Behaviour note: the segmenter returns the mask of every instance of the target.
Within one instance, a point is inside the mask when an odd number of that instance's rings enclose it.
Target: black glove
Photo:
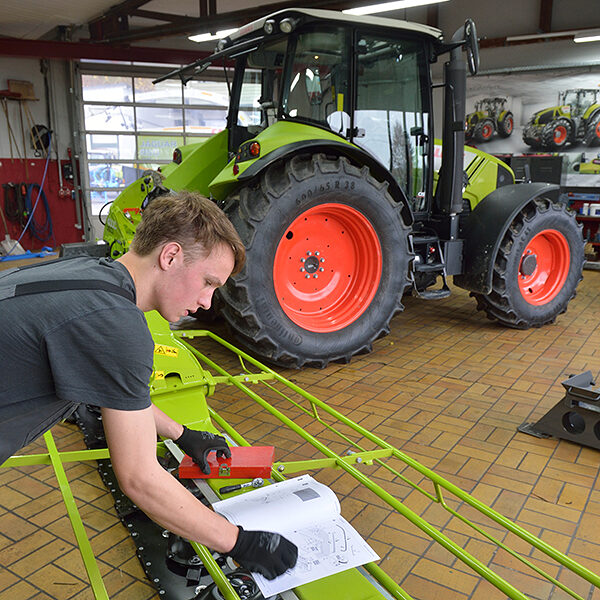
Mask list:
[[[277,533],[261,531],[246,531],[239,525],[239,532],[234,548],[227,554],[251,571],[257,572],[270,580],[282,574],[288,569],[294,567],[297,561],[298,549],[296,545]]]
[[[231,452],[224,437],[209,432],[192,430],[184,426],[182,435],[178,439],[174,440],[187,455],[191,456],[205,474],[210,474],[210,468],[207,461],[208,454],[212,451],[216,451],[218,457],[231,458]]]

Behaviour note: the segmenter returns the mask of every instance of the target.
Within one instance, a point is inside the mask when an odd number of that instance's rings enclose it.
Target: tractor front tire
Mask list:
[[[498,128],[497,128],[499,136],[503,138],[508,138],[512,134],[514,127],[514,118],[512,112],[508,111],[504,115],[502,119],[498,121]]]
[[[561,118],[547,124],[542,131],[541,139],[543,148],[554,150],[564,149],[567,144],[572,140],[572,125],[567,119]]]
[[[588,125],[585,138],[585,142],[588,146],[593,147],[600,145],[600,113],[594,118],[592,119]]]
[[[584,244],[581,232],[581,225],[576,222],[575,215],[562,203],[539,197],[526,205],[512,222],[503,238],[494,264],[492,290],[489,295],[472,293],[478,304],[477,308],[486,312],[487,317],[511,328],[526,329],[554,322],[557,316],[566,311],[569,301],[574,297],[577,285],[581,279],[584,259]]]
[[[267,168],[259,181],[240,190],[226,201],[224,208],[240,235],[247,251],[247,262],[242,272],[229,280],[221,291],[222,315],[240,342],[253,354],[272,363],[287,367],[326,366],[330,361],[348,362],[353,355],[371,351],[373,341],[389,332],[389,322],[394,314],[402,309],[401,295],[408,282],[408,228],[401,218],[402,205],[395,202],[387,191],[387,185],[372,177],[367,167],[357,168],[344,158],[330,158],[321,154],[299,156]]]
[[[489,141],[493,136],[495,129],[493,121],[490,119],[483,119],[476,124],[474,130],[473,134],[473,138],[480,143]]]

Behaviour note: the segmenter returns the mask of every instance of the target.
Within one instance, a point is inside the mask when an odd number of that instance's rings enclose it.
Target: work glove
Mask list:
[[[270,580],[282,574],[288,569],[294,567],[297,561],[298,549],[296,545],[277,533],[262,531],[246,531],[238,525],[239,533],[233,549],[227,554],[251,571],[259,573]]]
[[[211,471],[207,459],[208,454],[212,451],[216,451],[218,458],[222,457],[227,458],[231,458],[231,452],[224,437],[209,432],[192,430],[183,425],[183,433],[178,439],[174,440],[183,451],[193,459],[204,473],[208,475]]]

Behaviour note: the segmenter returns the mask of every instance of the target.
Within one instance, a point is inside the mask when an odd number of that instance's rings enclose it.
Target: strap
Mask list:
[[[19,284],[15,286],[14,296],[20,296],[60,291],[75,290],[102,290],[119,295],[135,303],[135,294],[132,292],[110,283],[98,280],[59,280],[51,281],[38,281],[27,283]]]

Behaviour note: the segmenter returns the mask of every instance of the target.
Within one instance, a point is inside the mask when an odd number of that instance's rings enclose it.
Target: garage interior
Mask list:
[[[407,295],[403,298],[404,310],[392,319],[389,335],[374,342],[372,353],[356,356],[347,364],[330,364],[322,369],[277,369],[281,374],[598,575],[600,571],[600,470],[598,449],[555,438],[539,439],[516,430],[522,423],[538,421],[566,395],[561,381],[590,370],[595,382],[600,375],[600,279],[594,247],[585,246],[588,261],[574,299],[552,325],[524,330],[505,328],[487,319],[467,292],[451,284],[451,296],[431,302]],[[102,238],[102,210],[128,182],[121,168],[133,166],[142,156],[112,158],[94,155],[90,137],[116,133],[101,123],[93,109],[113,99],[86,96],[86,84],[103,78],[130,79],[134,87],[213,51],[215,42],[190,42],[187,36],[226,30],[294,4],[216,1],[176,2],[130,0],[120,3],[85,0],[76,4],[8,0],[0,24],[0,58],[4,115],[0,115],[0,183],[42,181],[46,161],[43,149],[34,150],[25,136],[29,125],[46,123],[52,131],[46,194],[53,230],[49,237],[47,224],[21,238],[21,246],[38,257],[0,262],[0,270],[51,258],[59,245]],[[576,44],[573,36],[600,28],[600,18],[592,3],[581,0],[508,0],[501,5],[490,1],[450,0],[442,3],[387,12],[380,15],[431,25],[450,35],[470,16],[476,22],[481,46],[481,69],[474,82],[484,91],[489,78],[533,71],[542,75],[552,69],[570,69],[600,81],[600,42]],[[93,595],[52,469],[46,466],[0,468],[0,600],[91,599]],[[414,600],[499,599],[507,597],[398,514],[393,514],[339,470],[322,472],[322,480],[338,494],[343,514],[381,557],[380,565]],[[64,465],[108,593],[112,600],[162,599],[140,565],[136,544],[116,515],[113,497],[102,481],[94,461]],[[390,483],[397,498],[526,594],[538,600],[574,597],[544,580],[487,539],[474,535],[418,491],[398,481]],[[269,443],[279,434],[272,420],[256,421],[252,403],[223,385],[208,402],[253,444]],[[600,600],[600,588],[550,563],[537,550],[515,545],[585,600]],[[85,448],[81,430],[69,422],[52,429],[61,452]],[[199,349],[229,372],[240,368],[231,356],[210,342],[196,342]],[[172,133],[163,132],[166,150],[153,148],[144,161],[158,166],[170,161]],[[348,9],[366,2],[303,2],[304,8]],[[198,124],[185,141],[210,135],[211,121]],[[3,227],[13,241],[19,238],[22,224],[10,222]],[[27,84],[23,98],[12,97],[9,81]],[[23,453],[45,452],[42,440],[24,449]],[[210,326],[226,339],[228,332],[219,320]],[[181,329],[198,327],[191,318],[179,324]],[[218,103],[207,112],[220,119]],[[138,149],[146,132],[136,131]],[[213,99],[221,88],[210,88]],[[442,80],[438,64],[433,73]]]

